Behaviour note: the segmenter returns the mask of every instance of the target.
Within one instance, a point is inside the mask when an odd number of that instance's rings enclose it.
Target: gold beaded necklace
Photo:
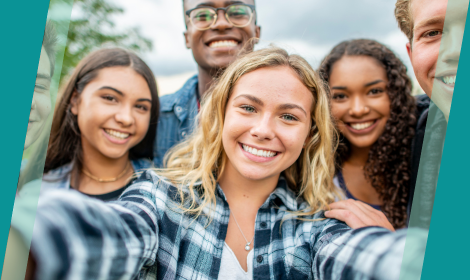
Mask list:
[[[130,164],[128,161],[125,168],[117,177],[114,178],[106,179],[99,178],[93,175],[86,170],[84,168],[82,171],[86,176],[92,179],[101,183],[115,182],[116,181],[123,177],[128,171],[130,166]]]

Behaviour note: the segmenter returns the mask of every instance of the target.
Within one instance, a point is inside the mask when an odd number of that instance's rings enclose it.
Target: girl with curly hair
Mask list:
[[[352,201],[331,204],[333,210],[326,214],[344,220],[344,215],[353,216],[356,220],[347,222],[351,226],[371,225],[370,219],[380,218],[381,213],[373,209],[381,210],[395,229],[405,227],[410,179],[410,170],[411,144],[415,130],[415,101],[411,94],[411,82],[405,66],[390,49],[375,41],[361,39],[342,42],[334,47],[321,64],[319,72],[323,79],[329,84],[332,113],[336,120],[340,134],[340,143],[336,158],[337,170],[334,182],[343,189],[347,198],[364,202],[365,204]]]

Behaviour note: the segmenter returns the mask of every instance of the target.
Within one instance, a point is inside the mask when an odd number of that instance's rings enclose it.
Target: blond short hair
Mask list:
[[[402,32],[406,35],[411,43],[414,35],[413,32],[413,20],[411,10],[411,1],[413,0],[397,0],[395,7],[395,17],[398,23],[398,25]]]

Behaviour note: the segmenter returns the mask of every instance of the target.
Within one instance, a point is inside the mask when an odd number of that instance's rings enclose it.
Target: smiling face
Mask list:
[[[330,76],[330,83],[332,102],[332,114],[338,121],[338,126],[340,131],[349,141],[354,147],[361,148],[366,148],[371,147],[384,132],[386,123],[390,117],[390,99],[387,93],[387,87],[388,81],[385,69],[374,58],[366,56],[345,56],[334,64]]]
[[[32,102],[24,148],[25,149],[27,148],[38,139],[42,131],[46,124],[46,121],[51,111],[51,98],[50,94],[51,72],[51,68],[50,61],[44,47],[42,47],[40,57]]]
[[[407,44],[407,48],[414,70],[417,79],[426,94],[431,97],[434,102],[441,110],[448,119],[452,99],[455,80],[465,24],[467,10],[468,4],[468,0],[458,0],[449,2],[449,6],[447,0],[413,0],[411,7],[414,25],[413,24],[414,36],[411,44]]]
[[[290,166],[298,159],[308,135],[312,124],[311,117],[311,109],[313,101],[313,95],[289,67],[271,67],[259,69],[244,75],[238,80],[228,101],[225,114],[225,119],[222,138],[224,149],[228,159],[224,175],[229,173],[238,175],[248,180],[261,180],[275,177]]]
[[[77,115],[78,123],[81,134],[82,145],[84,154],[91,156],[102,156],[113,159],[117,159],[128,155],[130,149],[138,144],[145,136],[149,127],[151,103],[152,98],[148,84],[142,76],[129,67],[112,67],[99,70],[97,77],[87,84],[79,96],[75,94],[72,98],[72,114]]]
[[[250,24],[241,28],[235,27],[227,21],[223,11],[219,10],[217,21],[210,29],[202,31],[195,28],[189,20],[188,16],[185,15],[187,30],[184,34],[187,48],[191,49],[194,57],[199,67],[210,73],[222,68],[226,68],[230,63],[234,61],[239,52],[248,40],[254,37],[259,38],[260,34],[260,27],[255,25],[256,11]],[[198,7],[205,7],[224,8],[231,4],[236,3],[255,4],[252,0],[233,1],[219,0],[186,0],[184,5],[185,11]]]

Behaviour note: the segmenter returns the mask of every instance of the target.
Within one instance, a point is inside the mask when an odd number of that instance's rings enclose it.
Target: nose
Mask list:
[[[31,107],[31,111],[35,109],[36,109],[37,104],[36,103],[36,99],[34,97],[34,95],[33,95]]]
[[[260,141],[269,140],[271,140],[275,138],[274,122],[272,119],[270,115],[267,114],[263,116],[258,120],[254,122],[252,127],[250,131],[251,135],[256,138]]]
[[[219,30],[224,31],[222,30],[228,29],[233,27],[231,23],[227,20],[225,16],[225,12],[223,10],[219,10],[217,15],[217,19],[215,23],[212,27],[212,29]]]
[[[442,61],[448,64],[458,64],[462,44],[463,34],[464,29],[455,27],[451,28],[447,34],[443,35],[440,48],[441,52],[439,55]]]
[[[366,114],[370,112],[370,110],[366,103],[362,97],[356,96],[358,97],[353,98],[349,112],[350,115],[354,117],[361,117]]]
[[[131,126],[133,123],[134,125],[134,118],[132,112],[132,107],[130,106],[122,106],[115,115],[115,120],[123,126],[126,127]]]

